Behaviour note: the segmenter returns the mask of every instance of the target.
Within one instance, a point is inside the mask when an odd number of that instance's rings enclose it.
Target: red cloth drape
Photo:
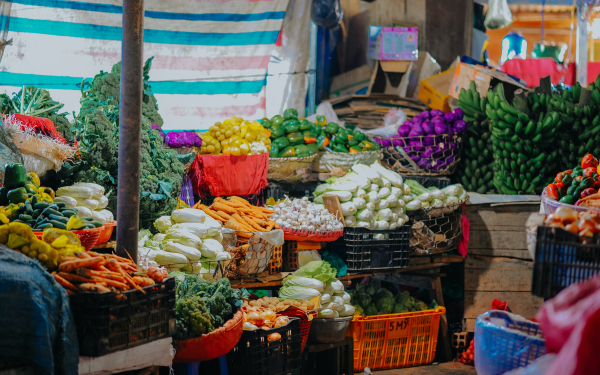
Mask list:
[[[197,155],[190,168],[189,175],[192,181],[194,193],[202,197],[206,196],[208,191],[214,197],[231,195],[246,196],[256,195],[263,189],[268,186],[267,178],[269,154],[263,154],[239,156],[225,155]]]
[[[540,79],[550,75],[552,84],[564,83],[566,85],[573,85],[575,82],[575,63],[568,64],[567,69],[562,65],[557,64],[555,60],[551,58],[529,58],[527,59],[514,59],[506,61],[502,66],[501,70],[506,73],[522,79],[526,81],[528,87],[535,87],[539,86]]]

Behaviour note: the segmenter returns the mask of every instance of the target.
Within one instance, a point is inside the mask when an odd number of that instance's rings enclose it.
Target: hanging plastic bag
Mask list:
[[[512,14],[507,2],[507,0],[490,0],[487,14],[484,23],[485,27],[489,29],[500,29],[505,28],[512,24]]]
[[[327,28],[333,28],[340,24],[342,20],[343,16],[343,10],[340,4],[340,0],[313,0],[311,7],[311,16],[312,20],[320,26]]]

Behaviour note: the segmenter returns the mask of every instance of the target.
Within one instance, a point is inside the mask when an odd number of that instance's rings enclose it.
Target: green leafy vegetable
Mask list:
[[[176,340],[183,340],[198,337],[204,334],[212,332],[215,329],[211,321],[211,317],[207,307],[203,299],[198,296],[192,296],[176,302],[176,321],[177,331],[175,337]]]
[[[316,279],[324,283],[336,280],[337,270],[331,267],[329,263],[325,261],[311,261],[296,271],[294,272],[294,276],[301,276]]]

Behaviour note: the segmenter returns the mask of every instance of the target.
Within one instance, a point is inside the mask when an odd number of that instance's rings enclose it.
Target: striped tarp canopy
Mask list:
[[[277,40],[289,0],[145,0],[144,58],[154,57],[150,74],[151,87],[157,98],[160,112],[165,121],[164,130],[205,130],[215,122],[233,116],[254,119],[264,117],[266,72],[272,50]],[[13,0],[8,38],[13,38],[13,44],[6,47],[0,66],[0,91],[10,95],[24,85],[30,85],[50,90],[53,99],[65,103],[65,110],[79,112],[80,86],[83,78],[91,78],[102,70],[107,71],[121,59],[122,17],[122,0]]]

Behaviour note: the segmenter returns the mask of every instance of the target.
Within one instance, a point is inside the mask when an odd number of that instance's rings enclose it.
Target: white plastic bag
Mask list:
[[[484,23],[485,27],[489,29],[500,29],[505,28],[512,24],[513,20],[511,11],[508,4],[507,0],[489,0],[489,5],[487,14]]]

